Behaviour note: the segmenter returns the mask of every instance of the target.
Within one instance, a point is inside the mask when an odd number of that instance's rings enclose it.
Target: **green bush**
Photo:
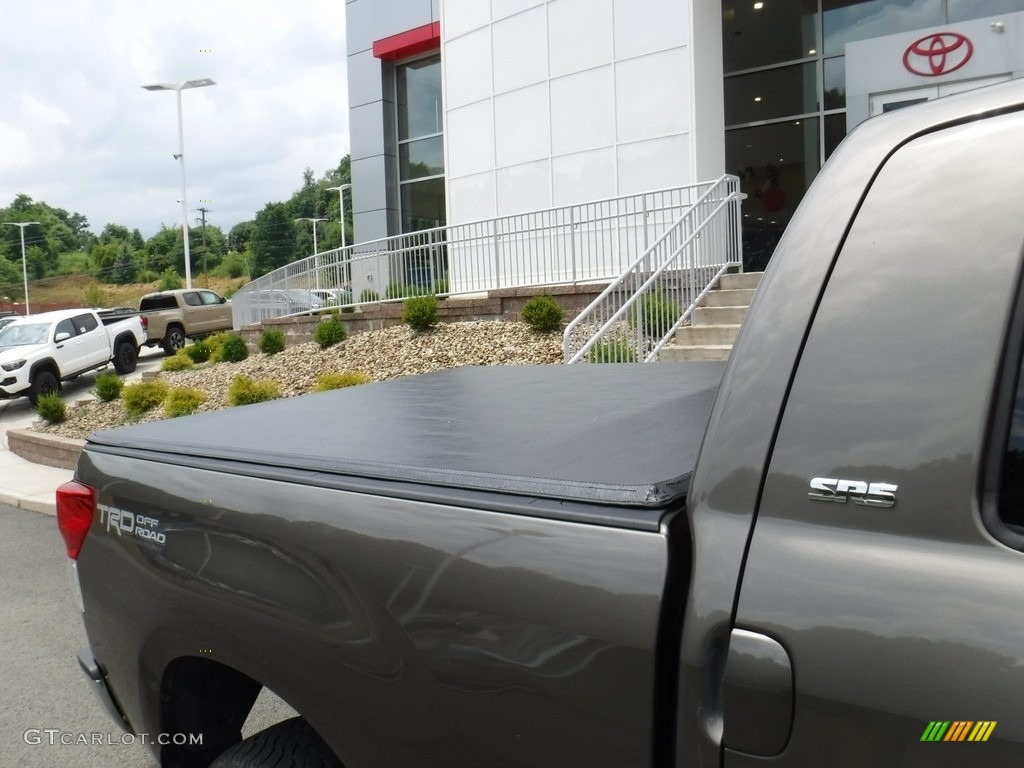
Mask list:
[[[191,388],[174,388],[168,393],[163,403],[164,414],[168,418],[174,418],[194,413],[206,400],[206,394],[200,390]]]
[[[286,341],[284,333],[277,329],[267,329],[262,332],[259,338],[258,345],[261,352],[268,355],[274,355],[284,350],[286,345]]]
[[[158,287],[158,290],[162,291],[175,290],[182,288],[183,284],[182,280],[174,268],[169,267],[160,275]]]
[[[119,398],[124,384],[122,379],[114,372],[107,371],[97,376],[93,392],[97,398],[104,402],[110,402]]]
[[[183,349],[177,351],[175,355],[163,359],[161,366],[162,371],[172,372],[186,370],[193,367],[194,363],[191,357]]]
[[[228,332],[219,332],[204,338],[204,341],[211,350],[209,362],[216,363],[220,361],[220,355],[224,339],[229,335]]]
[[[396,299],[406,297],[410,292],[408,287],[403,283],[398,282],[388,283],[385,289],[385,299]]]
[[[51,424],[57,424],[66,420],[67,414],[67,409],[59,393],[55,392],[48,394],[39,396],[36,400],[35,408],[41,417],[47,422]]]
[[[160,276],[155,270],[145,269],[138,272],[137,278],[139,283],[149,283],[159,281]]]
[[[379,301],[379,295],[377,291],[369,288],[365,288],[360,292],[359,299],[359,303],[367,303]]]
[[[639,313],[642,320],[644,334],[649,337],[659,338],[665,335],[682,314],[677,303],[658,289],[654,293],[641,297],[639,304]],[[637,313],[630,310],[629,317],[630,328],[636,331],[637,319]]]
[[[446,278],[435,280],[433,287],[433,293],[440,296],[447,296],[450,290],[449,280]]]
[[[548,333],[554,331],[560,327],[563,319],[563,309],[550,295],[538,295],[526,302],[520,314],[523,321],[527,323],[536,333]]]
[[[325,349],[347,339],[347,331],[341,320],[335,315],[331,315],[326,319],[321,321],[317,326],[314,333],[314,339],[322,349]]]
[[[312,389],[312,391],[317,392],[327,391],[342,388],[368,383],[372,380],[366,373],[358,372],[347,372],[330,372],[321,374]]]
[[[431,295],[410,298],[404,302],[401,320],[415,331],[420,332],[427,331],[437,323],[438,315],[438,305],[437,298]]]
[[[592,363],[632,363],[637,361],[637,354],[635,348],[627,341],[623,339],[615,339],[602,341],[592,347],[588,353],[587,360]]]
[[[208,343],[204,339],[199,339],[192,344],[182,348],[182,351],[190,358],[193,363],[198,364],[206,362],[209,360],[212,350]]]
[[[218,359],[224,362],[238,362],[247,358],[249,353],[248,346],[242,337],[237,334],[227,334],[223,339],[220,344]]]
[[[159,405],[164,401],[168,391],[168,386],[165,382],[158,380],[151,380],[125,386],[121,393],[121,399],[127,412],[131,415],[138,416]]]
[[[107,302],[105,289],[94,283],[86,286],[83,291],[84,303],[89,307],[103,307]]]
[[[280,397],[280,390],[277,384],[271,380],[256,381],[249,377],[239,375],[234,377],[229,387],[228,394],[228,400],[231,406],[247,405],[274,399]]]

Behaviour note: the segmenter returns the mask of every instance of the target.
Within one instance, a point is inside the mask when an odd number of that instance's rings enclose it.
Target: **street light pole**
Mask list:
[[[38,225],[40,222],[6,222],[7,225],[18,226],[20,230],[20,236],[23,267],[24,294],[25,296],[25,314],[27,317],[30,313],[27,272],[27,262],[25,246],[24,231],[25,227],[34,224]]]
[[[298,217],[293,221],[307,221],[312,222],[313,231],[314,259],[314,280],[316,289],[321,289],[320,274],[320,261],[319,256],[316,229],[317,222],[329,220],[326,218]]]
[[[345,226],[346,222],[345,217],[344,191],[351,188],[352,183],[347,183],[335,187],[327,188],[327,191],[338,191],[339,195],[339,217],[341,229],[341,243],[344,277],[344,284],[351,286],[351,278],[349,266],[350,260],[345,252],[347,247],[346,241]]]
[[[172,90],[176,92],[177,102],[177,115],[179,146],[179,152],[174,158],[179,160],[181,173],[181,191],[182,225],[186,281],[186,287],[192,289],[189,239],[188,210],[186,192],[186,176],[184,150],[182,108],[182,90],[186,89],[210,86],[217,84],[211,79],[204,78],[186,81],[178,84],[155,84],[141,86],[145,89],[151,91]]]

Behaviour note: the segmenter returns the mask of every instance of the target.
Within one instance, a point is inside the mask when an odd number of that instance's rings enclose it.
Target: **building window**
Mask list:
[[[818,171],[846,134],[846,92],[845,45],[849,42],[1024,10],[1024,0],[789,0],[785,2],[722,0],[723,59],[726,136],[726,172],[738,174],[748,195],[743,213],[745,262],[750,270],[766,263],[798,203]]]
[[[403,233],[445,226],[446,221],[444,187],[443,110],[441,91],[441,64],[439,55],[434,55],[399,65],[396,69],[396,93],[401,228]]]

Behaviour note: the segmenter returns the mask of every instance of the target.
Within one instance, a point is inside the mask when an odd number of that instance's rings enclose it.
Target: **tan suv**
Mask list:
[[[167,355],[171,355],[184,346],[187,338],[198,338],[218,331],[229,330],[233,327],[231,306],[228,300],[212,291],[204,289],[183,289],[146,294],[140,301],[140,312],[147,321],[148,346],[161,345]]]

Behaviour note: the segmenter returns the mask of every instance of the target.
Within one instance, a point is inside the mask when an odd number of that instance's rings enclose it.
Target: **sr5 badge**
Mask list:
[[[864,481],[817,477],[810,480],[810,491],[807,496],[812,500],[845,504],[848,499],[859,505],[880,508],[890,508],[895,505],[898,486],[894,484],[876,482],[870,483]]]

